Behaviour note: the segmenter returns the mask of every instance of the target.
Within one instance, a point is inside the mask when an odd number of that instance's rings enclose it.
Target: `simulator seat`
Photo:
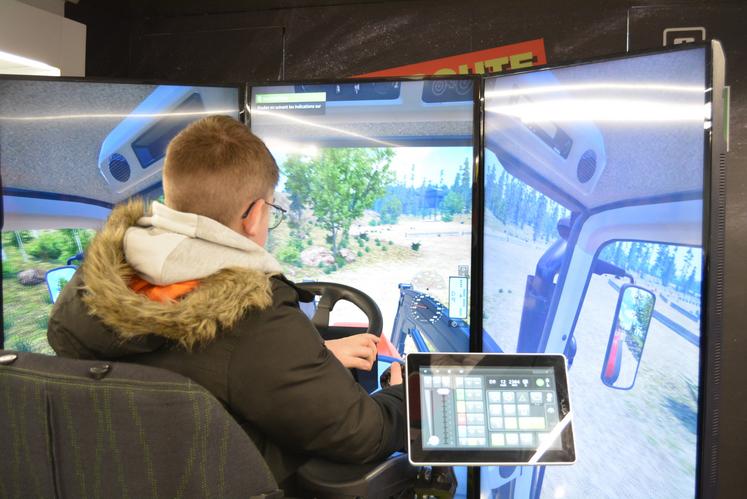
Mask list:
[[[284,496],[252,441],[219,402],[205,389],[183,376],[161,369],[125,363],[68,359],[37,354],[0,350],[0,443],[4,457],[0,472],[0,497],[222,497],[280,498]],[[303,497],[394,497],[412,485],[416,471],[402,453],[382,463],[363,465],[344,465],[313,458],[298,472]]]

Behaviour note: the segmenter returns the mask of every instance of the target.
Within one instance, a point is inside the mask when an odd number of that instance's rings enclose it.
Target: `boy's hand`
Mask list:
[[[391,367],[390,380],[389,382],[390,386],[398,385],[403,383],[403,377],[404,365],[399,362],[394,362]]]
[[[392,386],[399,385],[403,383],[404,368],[404,364],[400,362],[393,362],[382,374],[380,378],[380,384],[382,388],[386,388]]]
[[[369,333],[363,333],[339,339],[325,341],[325,345],[342,364],[347,368],[353,368],[370,371],[376,359],[379,337]]]

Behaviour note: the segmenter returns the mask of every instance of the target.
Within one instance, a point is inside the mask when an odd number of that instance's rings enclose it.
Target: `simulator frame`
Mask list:
[[[711,106],[711,126],[704,131],[704,166],[702,210],[688,205],[688,200],[681,200],[684,215],[702,214],[702,280],[700,325],[699,382],[697,389],[697,461],[694,476],[696,496],[704,498],[716,497],[718,469],[718,420],[719,378],[723,316],[726,145],[727,93],[724,87],[725,63],[720,43],[715,42],[701,46],[706,51],[705,84]],[[486,173],[485,152],[486,148],[485,111],[480,104],[485,98],[485,81],[474,77],[450,77],[443,78],[397,78],[299,82],[298,85],[382,83],[380,98],[395,98],[396,91],[388,83],[396,81],[432,81],[427,102],[442,103],[442,93],[452,89],[447,82],[473,82],[473,145],[471,187],[472,200],[469,322],[443,314],[446,307],[433,297],[416,292],[404,281],[399,287],[399,299],[392,342],[395,351],[401,354],[408,336],[419,350],[508,351],[507,345],[500,345],[483,329],[485,180]],[[113,205],[136,193],[151,198],[156,197],[161,184],[155,177],[127,193],[106,198],[82,195],[72,187],[65,192],[33,187],[33,179],[21,186],[8,181],[7,171],[3,171],[3,231],[15,231],[77,227],[94,228],[103,223]],[[560,261],[563,242],[559,242],[540,260],[524,291],[527,296],[544,300],[544,310],[522,317],[522,328],[544,323],[542,337],[520,336],[517,348],[522,351],[564,352],[571,364],[578,348],[573,333],[583,295],[577,297],[577,306],[569,308],[574,325],[561,343],[553,342],[550,332],[555,315],[564,304],[555,290],[564,282],[552,283],[558,272],[568,272],[569,263]],[[502,497],[534,499],[541,496],[544,477],[544,469],[502,468],[491,471],[496,488],[501,488]],[[538,128],[534,134],[563,158],[572,157],[567,138],[572,132]],[[87,79],[2,76],[0,81],[23,81],[89,84]],[[237,117],[243,121],[252,85],[238,87]],[[480,494],[481,469],[470,469],[468,496],[476,497]],[[559,221],[558,232],[577,241],[580,233],[570,229],[577,220]],[[605,164],[607,156],[596,141],[590,141],[594,162]],[[664,52],[656,50],[580,62],[584,64]],[[151,154],[148,176],[160,169],[157,155]],[[581,172],[589,177],[589,187],[598,182],[601,171]],[[2,131],[5,111],[0,105],[0,140],[5,140]],[[89,174],[102,178],[97,162]],[[268,82],[260,85],[297,85],[293,82]],[[615,275],[615,269],[599,268],[599,273]],[[420,314],[419,305],[428,309],[428,321]],[[95,83],[134,84],[139,82],[96,81]],[[636,207],[621,208],[635,217]],[[505,76],[514,77],[533,72],[528,71]],[[693,45],[673,50],[692,50]],[[247,127],[251,125],[251,116],[246,116]],[[4,313],[4,323],[13,319]],[[577,197],[582,198],[587,191],[580,191]],[[586,162],[591,161],[592,155],[586,155]],[[584,156],[572,156],[580,161]],[[214,85],[229,88],[238,86]]]

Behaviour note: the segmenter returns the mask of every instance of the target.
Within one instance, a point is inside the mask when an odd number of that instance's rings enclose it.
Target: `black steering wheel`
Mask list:
[[[325,340],[335,339],[362,333],[364,331],[380,337],[383,329],[383,320],[381,312],[378,306],[372,298],[363,292],[355,288],[341,284],[328,282],[305,282],[294,284],[300,289],[321,297],[318,303],[312,322]],[[367,328],[357,327],[329,326],[329,316],[336,303],[342,300],[350,302],[357,306],[367,316],[369,324]],[[363,371],[356,369],[351,369],[354,378],[369,394],[378,388],[378,360],[376,360],[370,371]]]
[[[381,312],[375,301],[369,296],[360,290],[343,284],[328,282],[302,282],[295,285],[300,289],[305,290],[321,297],[317,305],[316,311],[311,322],[319,329],[330,329],[329,316],[336,303],[341,300],[350,302],[357,306],[368,318],[367,332],[380,337],[383,329],[383,320]]]

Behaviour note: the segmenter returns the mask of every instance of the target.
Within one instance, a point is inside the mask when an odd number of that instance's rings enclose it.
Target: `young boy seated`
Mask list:
[[[281,221],[282,212],[273,205],[273,192],[278,180],[278,167],[265,145],[242,124],[225,116],[209,116],[194,123],[177,135],[168,146],[163,172],[165,204],[154,202],[148,211],[140,200],[117,206],[86,252],[84,263],[58,298],[49,321],[48,341],[61,356],[133,362],[172,370],[192,379],[214,393],[254,440],[281,486],[310,455],[343,462],[367,462],[382,459],[404,446],[405,419],[400,370],[392,370],[392,386],[370,396],[354,381],[347,367],[370,369],[376,354],[376,336],[364,334],[325,343],[299,306],[299,298],[306,302],[312,298],[285,278],[277,261],[264,248],[269,230]]]

